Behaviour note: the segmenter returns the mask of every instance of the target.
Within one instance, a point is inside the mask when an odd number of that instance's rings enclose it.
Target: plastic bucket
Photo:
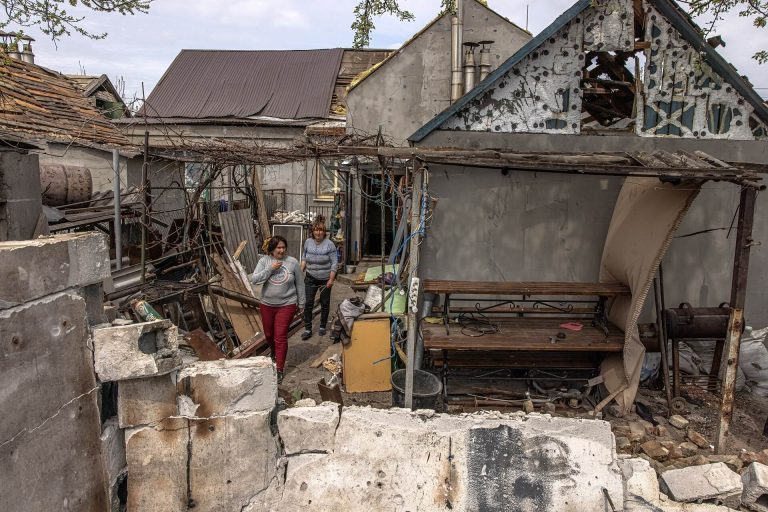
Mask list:
[[[413,391],[413,405],[412,409],[436,409],[438,404],[439,397],[442,392],[442,383],[440,379],[434,375],[428,372],[416,369],[414,370]],[[396,371],[391,375],[392,393],[392,403],[394,407],[405,408],[405,391],[406,369],[401,369]]]

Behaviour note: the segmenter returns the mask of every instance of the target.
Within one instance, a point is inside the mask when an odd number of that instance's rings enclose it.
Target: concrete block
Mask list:
[[[281,411],[278,415],[278,431],[283,443],[285,453],[289,455],[312,452],[330,452],[334,449],[335,436],[340,417],[338,404],[326,402],[319,406],[313,407],[295,407]]]
[[[178,348],[177,329],[168,319],[134,324],[124,326],[93,329],[94,359],[95,369],[99,379],[103,382],[116,381],[166,374],[181,367],[182,361]]]
[[[662,490],[676,501],[685,502],[701,502],[706,501],[716,504],[720,504],[734,508],[739,506],[743,489],[741,477],[736,473],[732,471],[723,463],[715,463],[677,469],[664,472],[661,476]]]
[[[97,402],[98,386],[94,378],[91,353],[88,348],[85,301],[80,295],[70,292],[62,292],[31,301],[20,306],[0,311],[0,436],[0,511],[105,510],[107,504],[106,487],[100,455],[100,440],[101,426]],[[5,269],[6,261],[0,255],[0,266]]]
[[[277,401],[277,379],[275,367],[268,357],[254,357],[246,359],[197,362],[183,368],[178,374],[177,392],[180,415],[190,417],[208,417],[260,411],[271,411]]]
[[[189,510],[188,503],[187,471],[189,432],[188,420],[183,418],[168,418],[155,425],[129,429],[125,431],[128,475],[128,486],[127,507],[128,511],[157,512],[185,512]]]
[[[270,412],[260,412],[204,419],[182,418],[169,418],[156,425],[129,429],[126,433],[129,478],[128,483],[128,510],[159,512],[179,512],[193,509],[202,512],[225,512],[244,509],[258,495],[275,484],[277,478],[278,458],[278,445],[270,431]]]
[[[118,481],[127,473],[124,431],[119,427],[117,418],[111,418],[102,425],[102,432],[100,437],[101,443],[101,452],[102,462],[105,472],[105,477],[109,490],[109,499],[111,503],[115,503]]]
[[[659,501],[659,486],[656,473],[647,460],[639,458],[620,459],[618,463],[624,479],[625,491],[625,508],[629,509],[633,506],[649,503],[653,504]]]
[[[426,417],[401,409],[382,410],[368,408],[348,407],[343,409],[336,434],[333,452],[308,462],[288,474],[279,510],[492,510],[602,510],[605,506],[604,487],[619,507],[624,502],[623,483],[617,463],[609,424],[603,421],[560,418],[531,414],[524,416],[498,413],[451,416],[442,414]]]
[[[132,379],[119,382],[118,387],[118,411],[119,427],[124,428],[157,423],[168,417],[178,416],[176,382],[176,371],[164,375],[139,379]]]
[[[757,462],[752,462],[742,476],[743,489],[742,500],[742,505],[757,512],[768,512],[768,466]]]
[[[20,242],[0,242],[0,260],[3,266],[3,278],[0,282],[0,309],[6,308],[69,289],[99,283],[110,277],[109,249],[106,235],[98,233],[76,233],[58,235]]]

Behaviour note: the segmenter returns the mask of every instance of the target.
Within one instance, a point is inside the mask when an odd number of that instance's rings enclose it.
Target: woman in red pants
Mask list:
[[[259,260],[255,270],[251,277],[251,282],[258,284],[263,283],[260,311],[266,338],[271,350],[272,356],[276,363],[278,383],[282,383],[285,362],[287,353],[287,335],[290,324],[294,317],[301,316],[305,303],[305,291],[302,274],[298,261],[294,258],[286,255],[287,243],[283,236],[276,235],[269,240],[267,246],[267,254]]]

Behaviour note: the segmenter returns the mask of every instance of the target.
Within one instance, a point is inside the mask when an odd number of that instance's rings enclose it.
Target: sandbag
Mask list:
[[[768,349],[765,344],[768,328],[757,330],[753,330],[751,327],[747,326],[742,337],[739,355],[739,367],[745,376],[748,385],[753,393],[763,397],[768,396]]]

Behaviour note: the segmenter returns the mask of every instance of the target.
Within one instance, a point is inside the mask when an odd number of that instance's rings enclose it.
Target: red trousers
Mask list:
[[[283,371],[288,348],[287,341],[287,335],[290,324],[294,317],[297,309],[297,304],[276,307],[262,304],[260,310],[266,339],[274,357],[276,362],[277,371]]]

